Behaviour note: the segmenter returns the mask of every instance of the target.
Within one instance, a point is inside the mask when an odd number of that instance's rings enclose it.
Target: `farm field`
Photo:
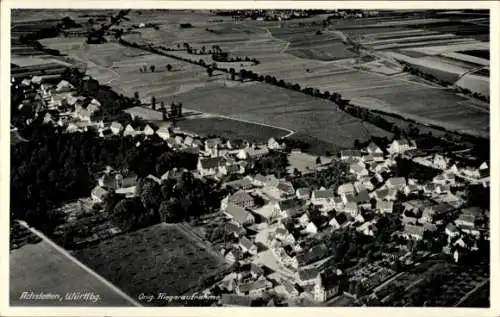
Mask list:
[[[219,137],[231,139],[242,139],[255,142],[267,142],[272,137],[276,139],[288,135],[290,131],[272,127],[270,126],[219,117],[212,117],[210,118],[200,118],[183,120],[177,121],[176,126],[182,130],[192,132],[204,136],[215,135]]]
[[[166,293],[170,296],[180,295],[192,292],[199,287],[201,281],[226,268],[226,264],[222,258],[217,258],[200,243],[187,236],[179,226],[162,223],[133,232],[113,237],[98,244],[78,251],[74,251],[75,257],[122,289],[130,296],[136,300],[141,293],[150,294]],[[150,302],[140,302],[148,306],[163,306],[168,304],[165,300],[157,299]]]
[[[87,272],[70,259],[51,246],[48,242],[43,241],[36,244],[29,244],[15,250],[10,253],[10,305],[15,306],[77,306],[81,305],[92,306],[133,306],[132,303],[105,284],[94,275]],[[39,292],[65,295],[68,292],[93,292],[101,296],[101,300],[94,303],[90,301],[82,302],[83,301],[51,300],[20,300],[21,293],[32,290],[35,294]]]
[[[387,132],[351,116],[341,111],[331,102],[314,98],[310,96],[297,92],[259,83],[252,83],[242,86],[229,88],[221,85],[213,85],[209,87],[199,88],[183,94],[176,95],[176,100],[182,100],[184,104],[197,111],[216,113],[242,119],[270,125],[295,131],[300,135],[306,135],[330,145],[330,151],[352,147],[355,140],[365,141],[372,136],[391,136]]]

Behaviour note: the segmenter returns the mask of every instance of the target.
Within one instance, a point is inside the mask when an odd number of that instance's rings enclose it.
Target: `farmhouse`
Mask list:
[[[318,301],[323,302],[331,298],[338,293],[339,282],[340,280],[340,276],[336,274],[325,274],[321,273],[315,284],[314,291],[314,299]]]
[[[387,151],[388,153],[393,154],[401,154],[407,151],[417,149],[417,148],[416,144],[414,140],[402,139],[398,140],[395,140],[388,146]]]
[[[239,245],[243,252],[247,252],[253,255],[257,254],[257,247],[246,237],[244,236],[240,238]]]
[[[203,176],[213,176],[217,174],[222,166],[225,165],[225,161],[222,157],[206,158],[202,158],[200,157],[198,161],[197,169],[200,175]]]
[[[247,225],[252,224],[256,221],[255,220],[254,216],[248,211],[243,208],[240,207],[232,204],[227,204],[225,211],[224,209],[224,214],[229,218],[233,220],[237,223],[241,225]]]
[[[107,191],[103,188],[99,186],[96,186],[91,192],[91,196],[94,201],[98,203],[102,203],[105,196],[107,195],[108,191]]]
[[[401,190],[406,186],[406,181],[404,177],[391,177],[386,181],[386,185],[388,189],[392,189]]]
[[[393,202],[387,201],[377,201],[377,208],[378,212],[383,213],[392,213],[393,211]]]
[[[161,126],[156,132],[157,135],[162,139],[166,141],[167,140],[172,137],[173,137],[173,133],[172,132],[168,126]]]
[[[362,158],[362,154],[361,151],[357,150],[345,150],[340,152],[340,158],[343,160],[353,159],[354,160],[359,160]]]
[[[247,193],[247,192],[243,190],[240,190],[233,194],[228,197],[228,203],[230,203],[238,206],[242,208],[250,208],[254,207],[255,201],[254,203],[254,198]]]
[[[420,226],[407,223],[407,224],[404,225],[404,229],[403,236],[409,239],[421,240],[423,238],[424,228],[423,226]]]
[[[114,135],[118,135],[121,134],[124,129],[122,124],[121,124],[117,122],[112,122],[110,126],[110,128],[112,132]]]
[[[377,155],[383,155],[383,152],[378,145],[376,145],[373,141],[367,146],[366,151],[368,154]]]
[[[338,187],[337,192],[339,196],[344,197],[347,195],[353,195],[355,194],[355,190],[353,184],[351,183],[345,183],[347,184],[343,184]]]
[[[309,199],[311,195],[311,191],[309,188],[305,187],[301,188],[299,188],[296,190],[296,194],[297,198],[301,200],[305,200]]]

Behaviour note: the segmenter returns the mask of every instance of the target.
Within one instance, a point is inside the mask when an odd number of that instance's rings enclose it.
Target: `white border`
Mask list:
[[[491,73],[490,81],[491,89],[490,97],[492,106],[490,110],[491,142],[491,222],[490,227],[491,251],[491,309],[442,308],[308,308],[134,308],[55,308],[31,307],[27,308],[9,307],[7,302],[8,296],[0,296],[0,316],[156,316],[251,316],[259,310],[261,314],[269,316],[323,316],[327,315],[356,316],[368,314],[392,316],[468,316],[500,316],[500,294],[498,281],[500,276],[499,245],[499,197],[499,161],[497,148],[500,134],[499,72],[500,68],[498,58],[500,54],[498,43],[500,38],[499,25],[499,2],[495,1],[348,1],[224,1],[140,1],[124,0],[120,1],[78,0],[37,1],[3,0],[1,4],[1,52],[1,88],[2,104],[0,108],[0,143],[2,155],[0,159],[1,201],[0,225],[4,227],[1,231],[1,246],[0,269],[2,280],[0,294],[9,294],[8,279],[9,186],[10,156],[10,115],[9,98],[10,64],[10,8],[41,8],[82,9],[87,8],[104,9],[119,8],[198,9],[293,8],[301,9],[322,8],[409,9],[490,9]]]

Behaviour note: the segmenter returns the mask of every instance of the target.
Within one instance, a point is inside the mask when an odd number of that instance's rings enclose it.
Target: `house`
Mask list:
[[[442,155],[438,154],[435,154],[432,158],[432,165],[437,168],[442,170],[446,170],[447,169],[450,162],[450,160]]]
[[[258,158],[266,155],[269,154],[269,149],[264,145],[260,146],[258,146],[248,147],[239,151],[236,156],[240,159],[245,160]]]
[[[419,192],[420,188],[419,185],[415,184],[409,184],[404,187],[403,192],[406,195],[415,194]]]
[[[272,175],[268,175],[264,176],[260,174],[258,174],[253,177],[253,184],[256,186],[263,187],[261,186],[271,185],[272,183],[277,182],[277,180],[275,176],[271,174]]]
[[[123,125],[116,121],[111,123],[110,128],[113,134],[115,135],[119,135],[124,130]]]
[[[273,184],[269,184],[268,187],[269,191],[275,198],[284,199],[290,199],[294,197],[295,197],[295,190],[293,186],[290,182],[284,181],[278,181]]]
[[[353,184],[351,183],[347,183],[339,186],[337,190],[338,195],[342,197],[342,196],[344,197],[347,195],[353,195],[355,194],[355,190]]]
[[[271,138],[268,140],[267,147],[271,150],[283,150],[285,148],[284,143],[282,145],[273,138]]]
[[[423,238],[423,234],[425,229],[423,226],[421,226],[410,224],[406,224],[405,223],[404,228],[403,237],[404,235],[407,239],[411,239],[420,240]]]
[[[352,216],[352,217],[356,217],[357,216],[359,211],[358,206],[359,205],[355,202],[347,202],[344,207],[343,211],[348,214]]]
[[[227,252],[224,257],[229,263],[233,263],[240,260],[242,258],[242,254],[240,250],[238,249],[232,249]]]
[[[309,215],[308,217],[307,213],[304,213],[299,219],[299,224],[303,227],[307,227],[307,226],[310,222]]]
[[[455,221],[455,224],[458,226],[465,226],[474,227],[477,219],[477,217],[475,214],[465,213],[461,213]]]
[[[248,296],[242,296],[234,294],[222,294],[221,302],[222,306],[229,307],[250,307],[252,302],[252,298]]]
[[[407,151],[417,149],[417,147],[415,141],[413,140],[403,139],[399,139],[401,140],[395,140],[388,146],[387,151],[390,154],[401,154]]]
[[[255,204],[255,201],[253,197],[249,195],[246,191],[242,190],[238,190],[237,192],[233,194],[228,197],[228,203],[230,203],[238,206],[242,208],[253,208]]]
[[[263,294],[265,290],[272,287],[272,283],[264,279],[262,279],[254,282],[239,284],[236,289],[236,294],[241,295],[247,294],[252,297],[259,297]]]
[[[311,203],[315,205],[320,205],[327,206],[332,204],[334,197],[334,192],[331,190],[322,189],[318,190],[314,190],[312,193],[311,198]]]
[[[368,154],[382,154],[383,156],[383,152],[379,146],[377,145],[372,141],[371,141],[367,147],[365,149]]]
[[[256,221],[255,220],[254,216],[248,211],[238,206],[231,204],[227,204],[225,211],[224,209],[224,214],[229,218],[233,220],[237,223],[241,225],[247,225],[252,224]]]
[[[231,139],[226,142],[226,147],[231,150],[239,150],[244,149],[249,146],[249,143],[247,141],[240,139]]]
[[[296,242],[294,237],[286,228],[282,227],[277,227],[275,233],[275,238],[278,240],[283,242],[283,243],[292,245]]]
[[[392,177],[386,180],[386,186],[388,189],[403,190],[406,185],[406,181],[404,177]]]
[[[155,128],[149,124],[147,124],[144,129],[143,131],[144,135],[151,136],[155,134]]]
[[[205,153],[210,156],[218,156],[219,154],[219,150],[222,146],[222,140],[219,138],[211,138],[213,139],[209,139],[205,140]]]
[[[347,219],[347,215],[344,213],[338,213],[335,217],[330,220],[329,225],[333,227],[334,229],[338,229],[348,222],[347,221],[349,220]]]
[[[368,191],[364,190],[360,191],[359,191],[357,195],[354,197],[356,202],[359,204],[364,206],[369,207],[370,203],[370,197]]]
[[[247,237],[243,236],[244,237],[241,237],[239,241],[239,245],[243,252],[245,252],[249,253],[253,255],[257,254],[257,250],[258,252],[256,245],[251,242]]]
[[[350,165],[350,173],[354,174],[359,179],[370,174],[364,163],[358,162],[359,163],[354,163]]]
[[[76,117],[82,121],[89,122],[91,122],[91,117],[92,115],[87,109],[81,108],[76,111]]]
[[[293,283],[288,280],[284,278],[280,280],[280,285],[277,287],[275,289],[277,293],[284,295],[288,297],[295,297],[299,295],[299,292]]]
[[[299,209],[301,207],[300,205],[300,201],[294,198],[293,199],[281,200],[276,202],[274,206],[274,210],[276,214],[280,215],[282,217],[286,217],[288,212],[295,209]]]
[[[161,126],[156,132],[157,135],[162,139],[166,141],[167,140],[172,137],[173,137],[173,133],[171,131],[169,126]]]
[[[382,201],[378,200],[377,203],[377,208],[378,212],[386,214],[388,213],[392,213],[393,211],[393,202],[389,201]]]
[[[316,281],[314,289],[314,299],[320,302],[324,302],[333,297],[338,293],[339,289],[340,275],[334,274],[325,274],[321,273]]]
[[[367,222],[365,222],[360,225],[360,226],[356,228],[357,231],[362,233],[367,236],[374,236],[374,232],[373,229],[375,226],[375,222],[371,221]]]
[[[312,285],[316,284],[319,278],[320,273],[317,269],[313,268],[308,268],[306,269],[300,269],[298,272],[298,284],[303,287],[303,286],[308,285]]]
[[[340,152],[340,156],[341,160],[349,160],[347,159],[359,160],[362,158],[362,154],[361,151],[357,150],[344,150]]]
[[[309,188],[305,187],[301,188],[298,188],[296,191],[296,197],[301,200],[307,200],[309,199],[311,195],[311,191]]]
[[[202,158],[200,157],[198,161],[197,169],[200,175],[203,176],[211,176],[216,175],[219,171],[220,168],[225,165],[225,161],[222,157]]]
[[[435,192],[436,186],[436,185],[432,183],[428,183],[423,186],[423,190],[424,194],[431,195]]]
[[[244,167],[238,164],[234,164],[228,165],[227,164],[222,166],[219,169],[219,173],[222,175],[241,174],[243,174],[245,171]]]
[[[62,80],[57,84],[56,89],[55,87],[56,92],[60,93],[65,92],[69,92],[74,90],[74,86],[67,81],[66,80]]]
[[[107,195],[108,191],[103,188],[99,186],[96,186],[91,192],[91,196],[94,202],[101,203],[103,202],[105,196]]]
[[[134,137],[139,134],[140,134],[140,131],[136,130],[131,124],[128,124],[125,128],[123,134],[123,136],[130,136]]]
[[[253,278],[259,278],[263,276],[264,276],[265,273],[261,266],[258,265],[254,263],[251,263],[250,268],[250,272]]]
[[[309,222],[304,230],[304,232],[305,232],[309,234],[316,234],[318,233],[318,229],[317,227],[313,222]]]

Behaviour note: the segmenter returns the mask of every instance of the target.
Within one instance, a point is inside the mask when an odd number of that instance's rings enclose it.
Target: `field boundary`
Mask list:
[[[18,221],[19,224],[24,227],[47,243],[58,252],[69,259],[69,260],[88,273],[96,278],[101,282],[111,289],[116,293],[128,301],[132,304],[137,307],[142,307],[142,305],[140,304],[113,284],[79,261],[74,257],[66,250],[59,246],[42,233],[34,228],[29,226],[25,221]]]

